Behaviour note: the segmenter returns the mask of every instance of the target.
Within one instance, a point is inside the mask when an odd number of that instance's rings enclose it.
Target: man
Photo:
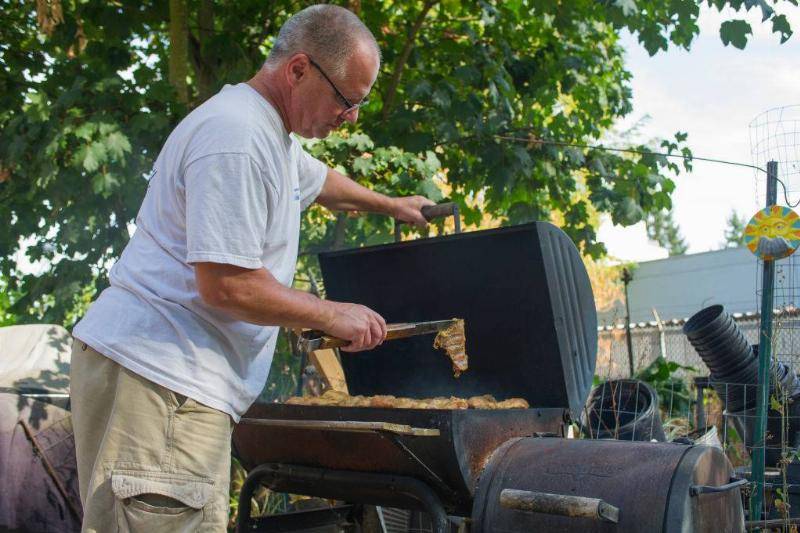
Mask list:
[[[333,5],[307,7],[285,23],[263,68],[249,82],[227,87],[188,115],[170,135],[156,161],[132,239],[111,272],[110,283],[75,329],[71,372],[72,404],[81,497],[84,507],[84,531],[223,531],[227,523],[231,428],[262,390],[269,370],[279,326],[315,328],[350,341],[349,351],[369,350],[384,340],[387,328],[381,315],[363,306],[323,300],[290,288],[297,258],[301,209],[315,201],[329,208],[383,213],[405,222],[425,225],[420,209],[433,202],[421,197],[390,198],[366,189],[305,153],[291,134],[322,138],[346,121],[354,122],[377,76],[381,57],[373,35],[353,13]]]

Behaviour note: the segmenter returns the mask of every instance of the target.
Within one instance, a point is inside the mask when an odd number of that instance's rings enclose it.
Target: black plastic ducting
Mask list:
[[[724,402],[726,412],[735,413],[755,407],[757,396],[758,370],[758,357],[757,346],[751,346],[746,339],[731,315],[725,311],[722,305],[713,305],[700,311],[690,318],[684,326],[683,331],[701,358],[709,369],[711,382],[720,397]],[[784,364],[773,360],[771,364],[770,393],[774,391],[778,383],[781,388],[781,393],[791,398],[800,394],[800,384],[791,368]]]
[[[729,313],[720,305],[713,305],[700,311],[690,318],[684,326],[683,331],[710,371],[710,382],[724,403],[725,417],[731,418],[744,440],[748,450],[752,449],[754,441],[758,384],[758,345],[750,345]],[[778,390],[779,396],[788,398],[789,446],[796,447],[798,443],[797,433],[800,428],[800,400],[800,382],[791,367],[773,359],[770,364],[770,397]],[[773,409],[769,409],[767,422],[766,465],[774,466],[780,460],[781,440],[781,420],[784,415]]]
[[[638,380],[609,380],[593,388],[581,419],[581,431],[584,436],[597,439],[609,439],[643,441],[655,440],[661,442],[666,441],[659,409],[659,400],[655,389],[645,382]]]

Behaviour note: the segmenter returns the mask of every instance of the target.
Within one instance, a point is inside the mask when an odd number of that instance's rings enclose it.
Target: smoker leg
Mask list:
[[[279,492],[289,492],[324,497],[336,497],[335,494],[317,492],[323,481],[325,485],[351,490],[356,489],[374,489],[376,494],[390,486],[392,491],[410,496],[422,506],[432,519],[434,533],[447,533],[449,526],[446,513],[436,493],[426,484],[414,478],[383,474],[330,470],[293,465],[271,464],[263,464],[252,470],[245,481],[240,495],[237,531],[243,533],[247,531],[251,509],[250,498],[260,483]],[[364,501],[358,503],[383,504],[379,501]]]
[[[251,503],[254,492],[259,487],[262,476],[258,474],[257,469],[247,475],[240,491],[239,497],[237,523],[236,529],[237,533],[243,533],[252,529],[251,522]]]

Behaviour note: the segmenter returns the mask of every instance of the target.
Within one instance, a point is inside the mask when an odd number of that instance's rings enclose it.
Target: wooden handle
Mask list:
[[[436,218],[451,216],[455,216],[456,210],[456,204],[452,202],[445,203],[429,206],[422,207],[420,211],[425,219],[429,222]]]
[[[619,523],[619,509],[599,499],[569,495],[565,495],[513,489],[502,489],[500,496],[500,503],[503,508],[569,517],[584,518],[613,523]]]
[[[454,233],[461,233],[460,215],[458,205],[452,201],[444,203],[430,206],[425,206],[420,209],[421,213],[426,220],[430,223],[433,219],[450,216],[454,217]],[[401,232],[402,221],[395,219],[394,226],[395,241],[400,242],[402,237]]]

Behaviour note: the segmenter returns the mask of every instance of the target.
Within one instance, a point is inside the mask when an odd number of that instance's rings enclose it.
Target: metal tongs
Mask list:
[[[387,325],[387,331],[386,340],[391,340],[426,334],[436,333],[454,324],[457,319],[453,319],[436,321],[409,323],[395,323]],[[297,346],[301,352],[310,353],[317,350],[347,346],[350,341],[326,335],[324,332],[317,330],[309,330],[302,333],[299,337]]]

